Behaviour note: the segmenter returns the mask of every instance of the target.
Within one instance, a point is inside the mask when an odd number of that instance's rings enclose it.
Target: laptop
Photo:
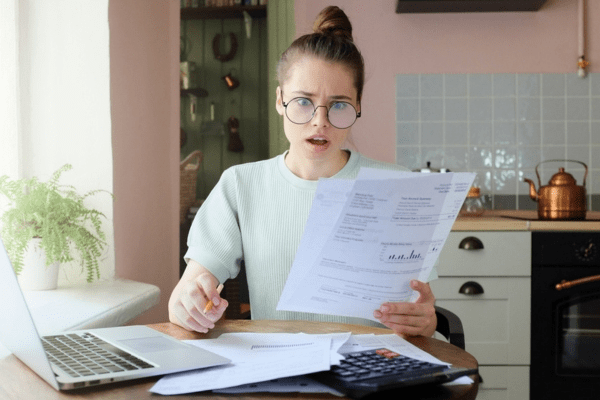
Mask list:
[[[2,306],[0,312],[0,342],[26,365],[57,390],[67,390],[178,372],[227,364],[231,362],[229,359],[180,341],[172,337],[145,326],[129,326],[81,330],[65,332],[40,337],[25,300],[2,240],[0,238],[0,302]]]

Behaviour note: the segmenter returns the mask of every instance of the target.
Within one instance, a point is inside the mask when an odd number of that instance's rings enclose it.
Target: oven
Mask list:
[[[530,375],[531,400],[574,399],[600,399],[600,232],[553,232],[532,232],[531,366]]]

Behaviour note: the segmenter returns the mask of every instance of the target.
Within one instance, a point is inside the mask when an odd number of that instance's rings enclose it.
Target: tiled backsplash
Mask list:
[[[396,115],[397,143],[396,162],[412,169],[423,168],[429,160],[433,168],[448,168],[452,171],[477,172],[477,182],[483,193],[489,195],[490,206],[497,209],[537,209],[537,204],[529,198],[529,187],[522,178],[531,178],[538,186],[535,168],[542,161],[557,159],[575,160],[585,163],[589,169],[586,184],[589,208],[600,211],[600,73],[592,73],[582,80],[576,73],[562,74],[403,74],[396,77]],[[562,165],[582,186],[585,168],[579,163],[544,162],[539,168],[542,185],[546,185]]]

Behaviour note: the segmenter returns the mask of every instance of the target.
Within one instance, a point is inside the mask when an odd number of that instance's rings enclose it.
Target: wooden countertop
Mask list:
[[[482,216],[476,217],[465,217],[459,216],[453,226],[452,231],[548,231],[552,230],[565,231],[600,231],[600,212],[594,211],[588,211],[586,220],[582,221],[542,221],[538,219],[537,211],[501,210],[486,210]]]

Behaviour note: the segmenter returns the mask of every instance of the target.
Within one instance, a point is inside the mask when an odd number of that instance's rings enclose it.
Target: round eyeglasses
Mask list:
[[[333,102],[329,107],[325,106],[319,106],[315,107],[313,103],[310,99],[302,97],[297,97],[286,103],[282,101],[287,118],[293,123],[298,124],[304,124],[309,122],[315,115],[317,108],[324,107],[327,109],[327,118],[331,125],[339,129],[345,129],[351,127],[360,116],[360,112],[357,112],[354,106],[347,102]]]

